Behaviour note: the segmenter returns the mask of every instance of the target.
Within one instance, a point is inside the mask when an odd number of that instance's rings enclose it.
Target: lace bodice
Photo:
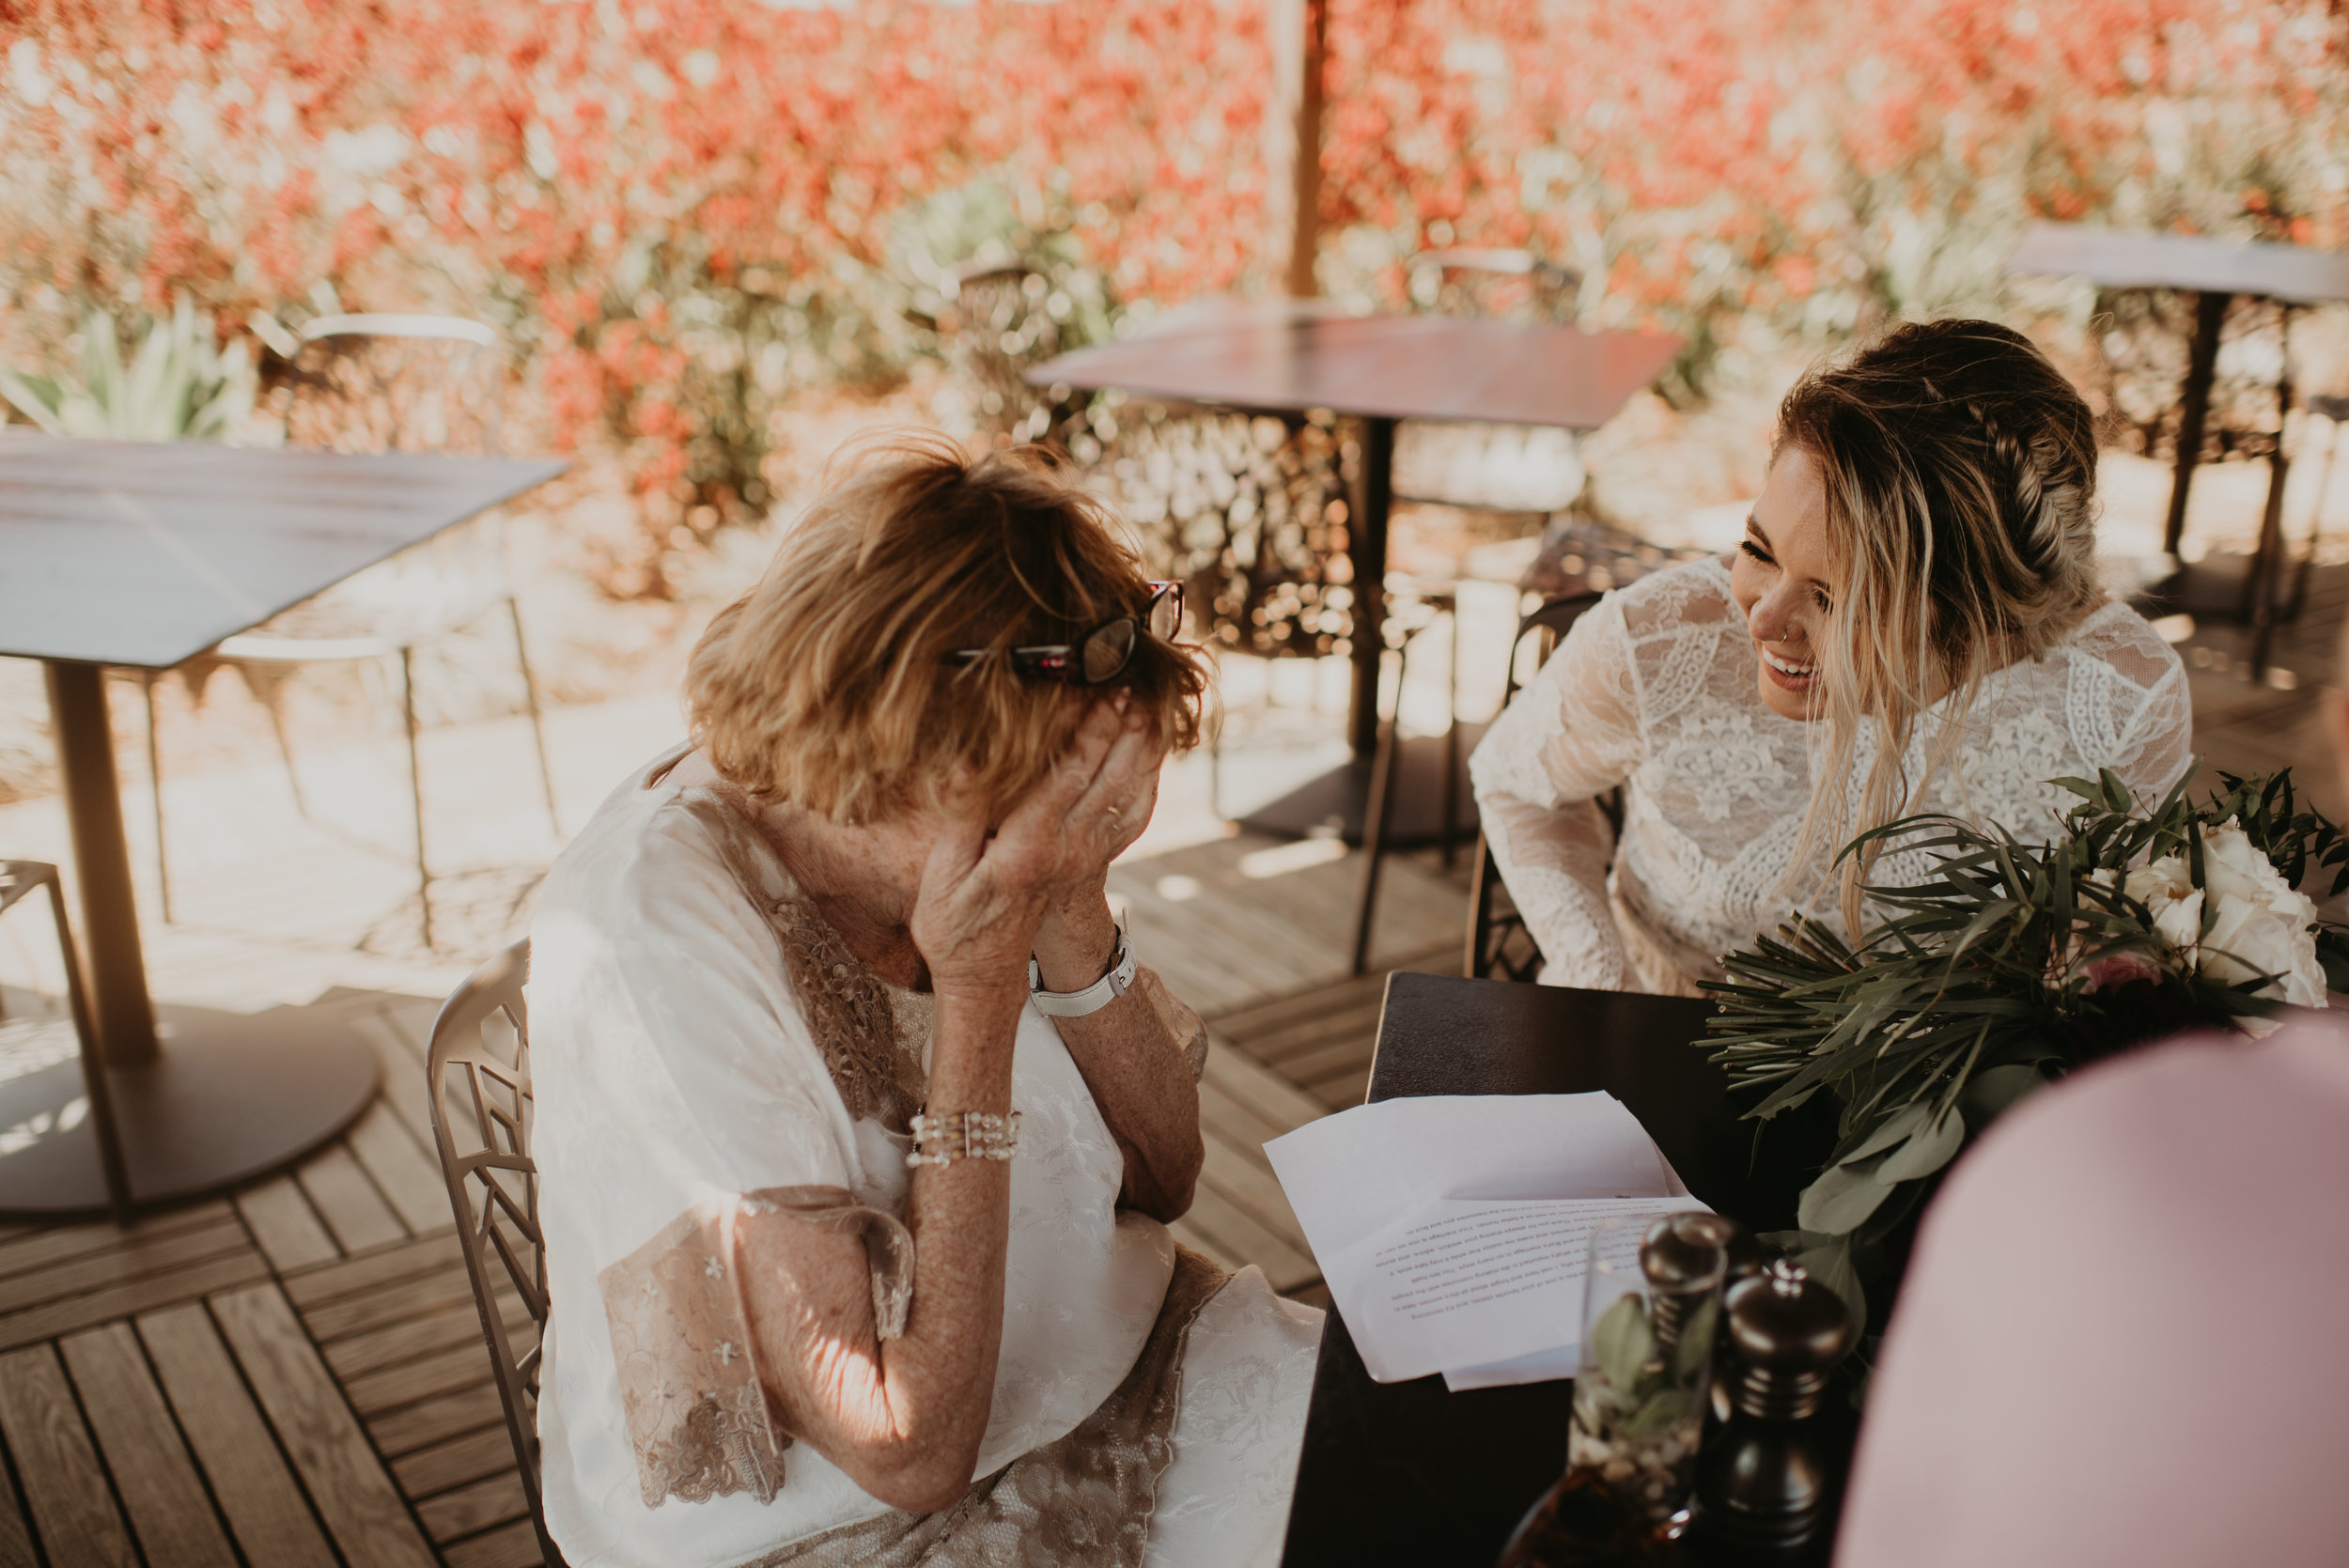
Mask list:
[[[1782,718],[1764,705],[1756,688],[1756,655],[1719,558],[1663,570],[1605,599],[1577,622],[1558,651],[1489,731],[1470,763],[1486,833],[1510,891],[1545,955],[1544,982],[1605,988],[1693,991],[1696,980],[1719,977],[1716,958],[1802,910],[1842,933],[1827,846],[1792,878],[1826,727]],[[2132,609],[2111,602],[2089,614],[2051,650],[1989,676],[1970,709],[1931,708],[1906,759],[1909,779],[1923,779],[1934,740],[1950,722],[1967,726],[1949,762],[1919,793],[1915,809],[1945,811],[2028,836],[2053,831],[2071,798],[2047,781],[2111,768],[2143,796],[2166,792],[2190,763],[2192,709],[2178,657]],[[1917,857],[1890,854],[1877,866],[1880,882],[1917,880],[1926,869]],[[1875,754],[1875,736],[1863,734],[1845,789],[1852,808]],[[1624,785],[1624,823],[1616,843],[1595,800],[1615,784]]]

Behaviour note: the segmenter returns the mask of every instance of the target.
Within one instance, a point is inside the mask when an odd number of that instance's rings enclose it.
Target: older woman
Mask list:
[[[1916,881],[1926,869],[1900,848],[1836,859],[1848,839],[1907,812],[1941,811],[2045,837],[2071,799],[2051,780],[2113,769],[2142,796],[2160,797],[2189,766],[2191,716],[2182,662],[2139,613],[2101,593],[2093,564],[2095,452],[2090,411],[2059,371],[2020,334],[1985,321],[1903,325],[1800,380],[1782,402],[1775,457],[1738,551],[1657,573],[1609,597],[1577,622],[1557,654],[1491,729],[1470,762],[1488,841],[1555,985],[1688,993],[1722,973],[1715,958],[1801,911],[1847,936],[1862,924],[1863,881]],[[1617,784],[1625,789],[1619,842],[1595,803]]]
[[[1278,1555],[1321,1316],[1273,1296],[1257,1269],[1227,1277],[1169,1238],[1203,1162],[1196,1086],[1205,1030],[1138,959],[1105,901],[1105,869],[1147,823],[1162,756],[1195,740],[1205,678],[1195,656],[1173,644],[1180,603],[1170,585],[1145,583],[1099,507],[1033,462],[916,442],[885,451],[795,524],[761,583],[716,620],[692,656],[686,687],[695,742],[624,783],[554,868],[534,927],[534,1045],[552,1310],[540,1418],[548,1524],[573,1566],[995,1562],[1246,1565]]]

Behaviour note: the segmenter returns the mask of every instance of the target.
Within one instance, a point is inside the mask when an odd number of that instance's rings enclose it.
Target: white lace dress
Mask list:
[[[1716,959],[1802,910],[1843,935],[1826,846],[1797,878],[1788,877],[1809,809],[1826,726],[1780,717],[1760,700],[1755,648],[1731,593],[1727,561],[1714,557],[1665,569],[1605,598],[1576,623],[1553,657],[1488,731],[1470,767],[1487,837],[1512,896],[1544,954],[1546,984],[1694,994],[1696,981],[1722,975]],[[2174,652],[2136,612],[2115,601],[2092,613],[2043,657],[2008,666],[1985,681],[1951,762],[1927,784],[1919,809],[1944,811],[2029,836],[2050,831],[2074,799],[2046,781],[2112,768],[2143,797],[2157,799],[2186,771],[2191,753],[2191,709],[2183,666]],[[1931,740],[1952,717],[1946,702],[1928,711],[1907,758],[1909,778],[1922,777]],[[1614,785],[1624,785],[1623,831],[1616,843],[1595,800]],[[1918,880],[1923,866],[1895,853],[1878,862],[1879,880]],[[1864,734],[1844,786],[1854,806],[1875,750]]]
[[[1012,1178],[1003,1329],[993,1399],[972,1498],[947,1516],[897,1514],[772,1421],[753,1371],[739,1296],[729,1278],[739,1230],[782,1209],[865,1234],[882,1333],[901,1323],[914,1278],[904,1216],[909,1140],[866,1108],[858,1053],[904,1051],[914,1093],[927,1063],[927,999],[885,988],[848,955],[745,820],[708,791],[677,789],[659,764],[615,791],[550,874],[533,926],[532,1020],[536,1127],[552,1305],[539,1418],[547,1521],[573,1568],[729,1568],[738,1564],[997,1560],[1072,1567],[1236,1568],[1278,1560],[1319,1337],[1320,1312],[1276,1297],[1256,1268],[1224,1279],[1143,1214],[1116,1209],[1124,1158],[1052,1022],[1029,1008],[1015,1037],[1013,1099],[1025,1117]]]

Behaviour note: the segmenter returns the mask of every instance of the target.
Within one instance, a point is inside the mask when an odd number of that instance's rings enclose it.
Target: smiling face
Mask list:
[[[1758,652],[1758,690],[1763,702],[1779,715],[1795,720],[1815,719],[1824,710],[1817,692],[1819,651],[1831,602],[1826,495],[1819,463],[1804,447],[1789,442],[1773,462],[1732,567],[1732,595],[1745,617]]]

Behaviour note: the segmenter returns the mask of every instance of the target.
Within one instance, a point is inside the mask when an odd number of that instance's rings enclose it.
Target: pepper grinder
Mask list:
[[[1658,1219],[1645,1234],[1640,1250],[1641,1269],[1652,1286],[1653,1328],[1658,1343],[1667,1350],[1676,1345],[1690,1315],[1718,1298],[1709,1281],[1721,1276],[1724,1254],[1744,1228],[1722,1217],[1708,1213],[1683,1213]],[[1695,1288],[1700,1281],[1706,1282],[1703,1289]]]
[[[1726,1249],[1726,1264],[1721,1289],[1724,1307],[1730,1292],[1741,1281],[1764,1272],[1772,1260],[1785,1254],[1781,1247],[1760,1236],[1743,1225],[1730,1222],[1733,1234]],[[1724,1330],[1716,1337],[1714,1375],[1709,1389],[1710,1418],[1708,1435],[1723,1427],[1735,1415],[1735,1401],[1741,1366],[1732,1335]]]
[[[1753,1561],[1787,1561],[1797,1558],[1817,1540],[1825,1522],[1830,1480],[1812,1421],[1833,1369],[1850,1345],[1850,1315],[1842,1298],[1788,1258],[1733,1286],[1726,1302],[1726,1332],[1739,1363],[1732,1419],[1699,1458],[1694,1533]]]

